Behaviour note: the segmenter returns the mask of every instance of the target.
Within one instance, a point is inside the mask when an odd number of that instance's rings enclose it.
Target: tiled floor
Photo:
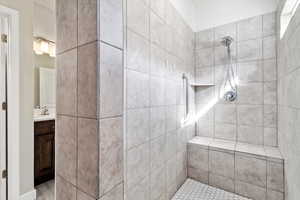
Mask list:
[[[37,200],[54,200],[54,180],[52,180],[37,186],[36,188],[37,194]]]
[[[193,180],[192,179],[188,179],[178,191],[172,199],[173,200],[250,200],[250,199],[219,189],[209,186]]]

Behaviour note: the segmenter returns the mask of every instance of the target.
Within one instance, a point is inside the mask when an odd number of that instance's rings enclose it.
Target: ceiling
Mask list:
[[[240,20],[263,14],[275,11],[277,8],[278,0],[171,0],[172,3],[185,20],[195,32],[206,29],[226,24]]]

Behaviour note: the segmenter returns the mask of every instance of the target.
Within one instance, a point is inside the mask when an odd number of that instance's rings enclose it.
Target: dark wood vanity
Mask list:
[[[48,120],[46,121],[38,121],[34,123],[34,185],[38,185],[49,180],[53,179],[55,174],[55,120]]]

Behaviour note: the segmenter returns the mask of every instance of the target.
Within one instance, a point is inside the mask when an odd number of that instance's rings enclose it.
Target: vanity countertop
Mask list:
[[[50,114],[48,115],[35,115],[34,118],[34,122],[47,121],[51,120],[55,120],[56,118],[55,114]]]

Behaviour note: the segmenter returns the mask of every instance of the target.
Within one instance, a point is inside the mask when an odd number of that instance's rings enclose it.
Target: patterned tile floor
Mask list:
[[[35,200],[54,200],[54,180],[50,180],[52,181],[49,181],[37,186],[36,188],[37,194],[37,199]]]
[[[171,199],[174,200],[252,200],[247,198],[219,189],[215,188],[216,187],[209,186],[193,180],[192,179],[188,179],[177,192],[173,198]]]

